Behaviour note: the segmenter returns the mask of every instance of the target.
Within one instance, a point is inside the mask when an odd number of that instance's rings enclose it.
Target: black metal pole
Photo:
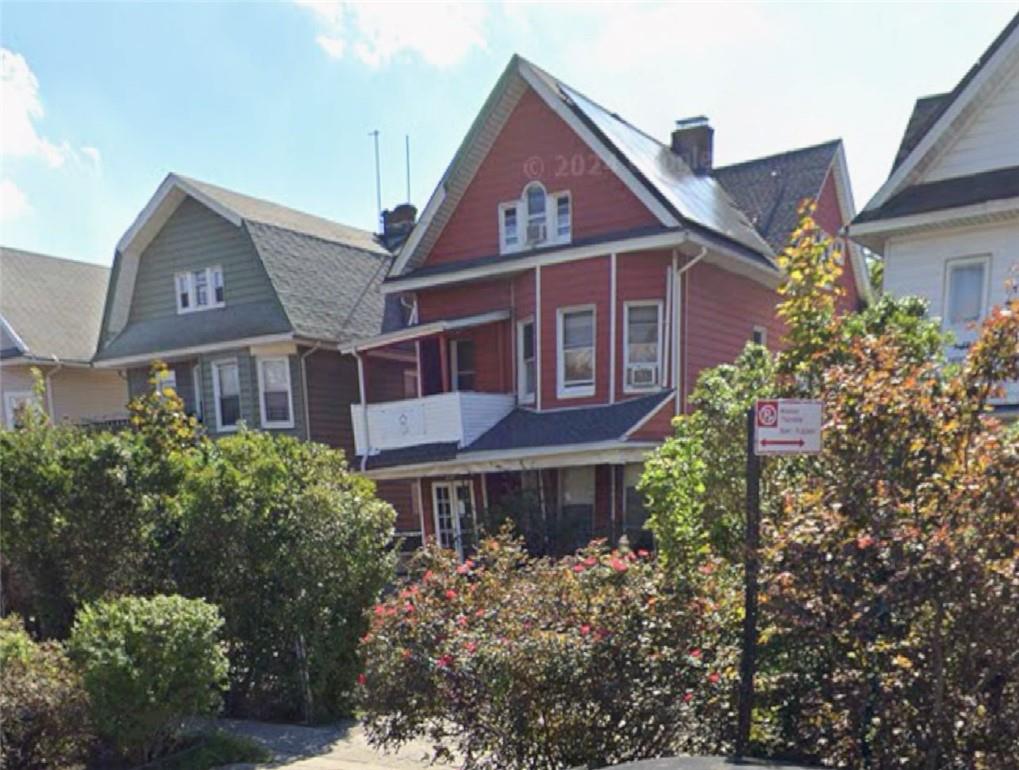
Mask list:
[[[747,413],[746,508],[745,535],[745,610],[741,659],[737,733],[735,759],[745,757],[749,744],[754,693],[754,677],[756,665],[757,635],[758,559],[760,533],[760,461],[754,451],[755,408],[751,407]]]

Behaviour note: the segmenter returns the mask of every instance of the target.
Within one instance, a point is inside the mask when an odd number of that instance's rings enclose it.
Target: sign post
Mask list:
[[[735,759],[745,757],[749,744],[754,694],[754,678],[756,667],[760,521],[760,479],[761,455],[815,454],[821,452],[822,403],[818,400],[788,399],[759,400],[747,411],[747,437],[744,608],[744,614]]]

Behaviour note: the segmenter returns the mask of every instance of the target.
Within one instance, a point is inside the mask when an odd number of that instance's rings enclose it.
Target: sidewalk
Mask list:
[[[261,767],[284,768],[288,770],[419,770],[428,766],[424,758],[429,746],[425,741],[407,744],[398,754],[384,754],[370,748],[361,726],[355,720],[346,720],[335,725],[312,727],[228,719],[217,720],[217,726],[229,732],[251,738],[265,745],[274,754],[274,761]],[[249,770],[259,766],[248,764],[226,765],[231,770]]]

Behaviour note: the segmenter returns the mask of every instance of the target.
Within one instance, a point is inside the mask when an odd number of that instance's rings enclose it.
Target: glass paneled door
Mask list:
[[[458,558],[462,560],[465,555],[465,551],[474,545],[475,516],[472,486],[469,481],[434,482],[432,486],[434,516],[439,543],[442,547],[457,551]]]

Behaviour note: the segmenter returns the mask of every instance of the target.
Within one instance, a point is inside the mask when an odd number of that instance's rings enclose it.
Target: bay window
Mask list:
[[[591,396],[595,391],[595,310],[592,306],[573,308],[562,308],[558,311],[557,324],[557,393],[560,398]]]
[[[263,428],[290,428],[294,427],[291,382],[289,359],[285,357],[257,359],[258,381],[260,398],[261,424]]]

